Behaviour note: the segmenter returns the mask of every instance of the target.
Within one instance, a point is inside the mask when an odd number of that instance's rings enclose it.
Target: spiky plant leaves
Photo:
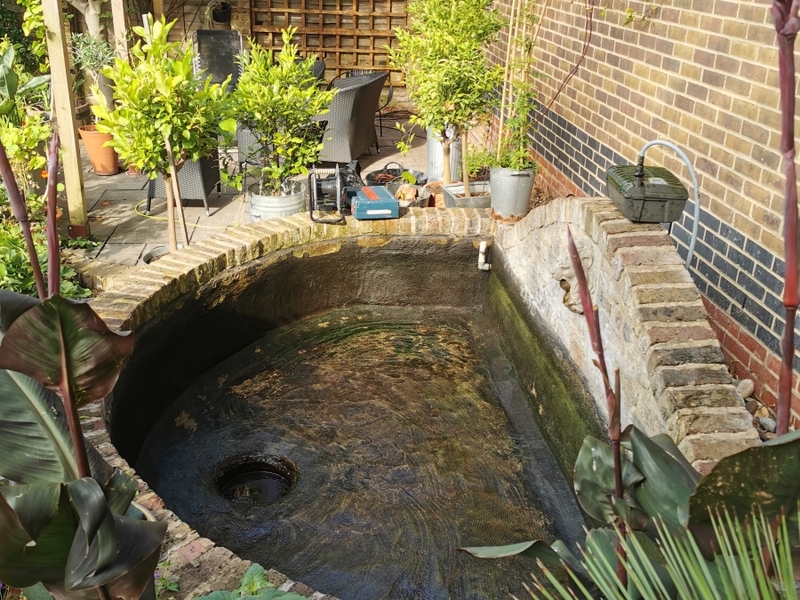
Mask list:
[[[69,381],[78,406],[104,397],[111,391],[118,377],[122,362],[133,350],[133,339],[131,335],[112,332],[88,304],[73,303],[58,296],[54,296],[25,312],[10,326],[0,346],[0,367],[24,373],[50,388],[59,389],[64,382]]]
[[[614,475],[614,459],[611,447],[606,443],[591,436],[587,436],[584,441],[575,464],[573,476],[573,485],[578,501],[585,512],[593,518],[605,523],[613,523],[616,517],[614,507],[609,498],[615,494]],[[623,486],[626,490],[642,481],[643,477],[633,464],[623,457],[621,462]],[[634,502],[629,498],[630,504]]]

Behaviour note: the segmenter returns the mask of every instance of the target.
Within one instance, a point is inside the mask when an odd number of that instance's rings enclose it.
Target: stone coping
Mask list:
[[[677,274],[677,252],[661,242],[663,235],[651,226],[631,225],[605,200],[563,199],[539,208],[517,224],[498,223],[483,209],[410,208],[398,220],[358,221],[349,217],[344,225],[314,224],[307,213],[277,218],[225,232],[164,257],[150,265],[131,271],[111,290],[91,301],[94,309],[112,329],[135,330],[155,316],[165,305],[211,281],[228,268],[243,266],[276,251],[293,249],[297,257],[336,251],[344,238],[357,238],[359,244],[380,246],[395,235],[416,235],[495,240],[508,255],[525,243],[526,233],[560,222],[578,225],[605,251],[605,258],[635,303],[640,324],[647,330],[649,345],[646,356],[652,387],[659,392],[659,402],[671,400],[678,416],[673,428],[684,441],[698,435],[707,436],[681,448],[696,452],[693,458],[711,456],[723,448],[711,439],[720,433],[700,433],[714,430],[717,415],[697,405],[733,389],[728,380],[706,382],[716,390],[704,390],[704,382],[690,381],[683,363],[688,360],[696,368],[694,326],[703,345],[714,346],[715,340],[708,340],[706,316],[699,299],[667,312],[646,299],[656,285],[686,288],[691,280]],[[239,579],[250,563],[208,540],[183,523],[141,479],[137,501],[154,512],[157,518],[170,524],[162,555],[169,565],[165,575],[179,584],[181,591],[162,595],[179,599],[206,594],[213,590],[237,588]],[[87,436],[110,463],[134,475],[134,471],[119,455],[109,438],[100,406],[88,406],[83,413]],[[331,598],[270,570],[273,583],[317,600]],[[721,377],[722,364],[714,356],[709,370]],[[685,329],[684,308],[693,314],[692,325]],[[711,453],[699,454],[698,445],[712,444]],[[660,272],[667,280],[653,277]],[[657,237],[659,244],[649,243]]]

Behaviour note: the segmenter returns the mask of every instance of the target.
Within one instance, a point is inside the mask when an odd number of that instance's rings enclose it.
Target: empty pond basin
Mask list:
[[[278,570],[321,591],[348,600],[478,598],[500,598],[523,591],[521,583],[529,579],[532,564],[524,559],[480,561],[457,551],[459,546],[503,543],[552,537],[552,519],[542,506],[570,504],[572,495],[555,461],[536,431],[520,432],[508,418],[491,373],[498,367],[494,340],[479,309],[386,307],[339,308],[273,331],[199,377],[162,416],[146,440],[136,468],[173,510],[202,534],[242,556]],[[508,390],[508,364],[503,362],[505,401],[524,400],[510,409],[531,411],[521,390]]]

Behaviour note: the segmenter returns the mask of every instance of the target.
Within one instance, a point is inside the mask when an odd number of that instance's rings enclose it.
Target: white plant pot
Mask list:
[[[505,219],[520,218],[526,215],[529,210],[529,203],[534,181],[535,173],[533,169],[520,170],[498,167],[492,167],[490,171],[491,195],[491,206],[495,213]]]

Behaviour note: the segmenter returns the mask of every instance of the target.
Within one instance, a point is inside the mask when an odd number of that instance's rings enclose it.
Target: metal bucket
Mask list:
[[[531,169],[523,170],[516,170],[508,168],[494,167],[490,169],[491,199],[491,205],[495,213],[504,218],[520,218],[527,214],[534,181],[535,171]]]
[[[304,212],[307,208],[306,195],[307,185],[302,181],[293,181],[293,194],[286,196],[265,196],[258,193],[258,183],[251,185],[248,189],[251,222],[257,222],[261,220]]]
[[[444,168],[442,143],[433,131],[429,129],[427,132],[427,140],[426,144],[427,156],[427,169],[428,181],[441,181],[443,178]],[[453,141],[450,146],[451,180],[456,181],[461,180],[461,144],[460,138]]]

